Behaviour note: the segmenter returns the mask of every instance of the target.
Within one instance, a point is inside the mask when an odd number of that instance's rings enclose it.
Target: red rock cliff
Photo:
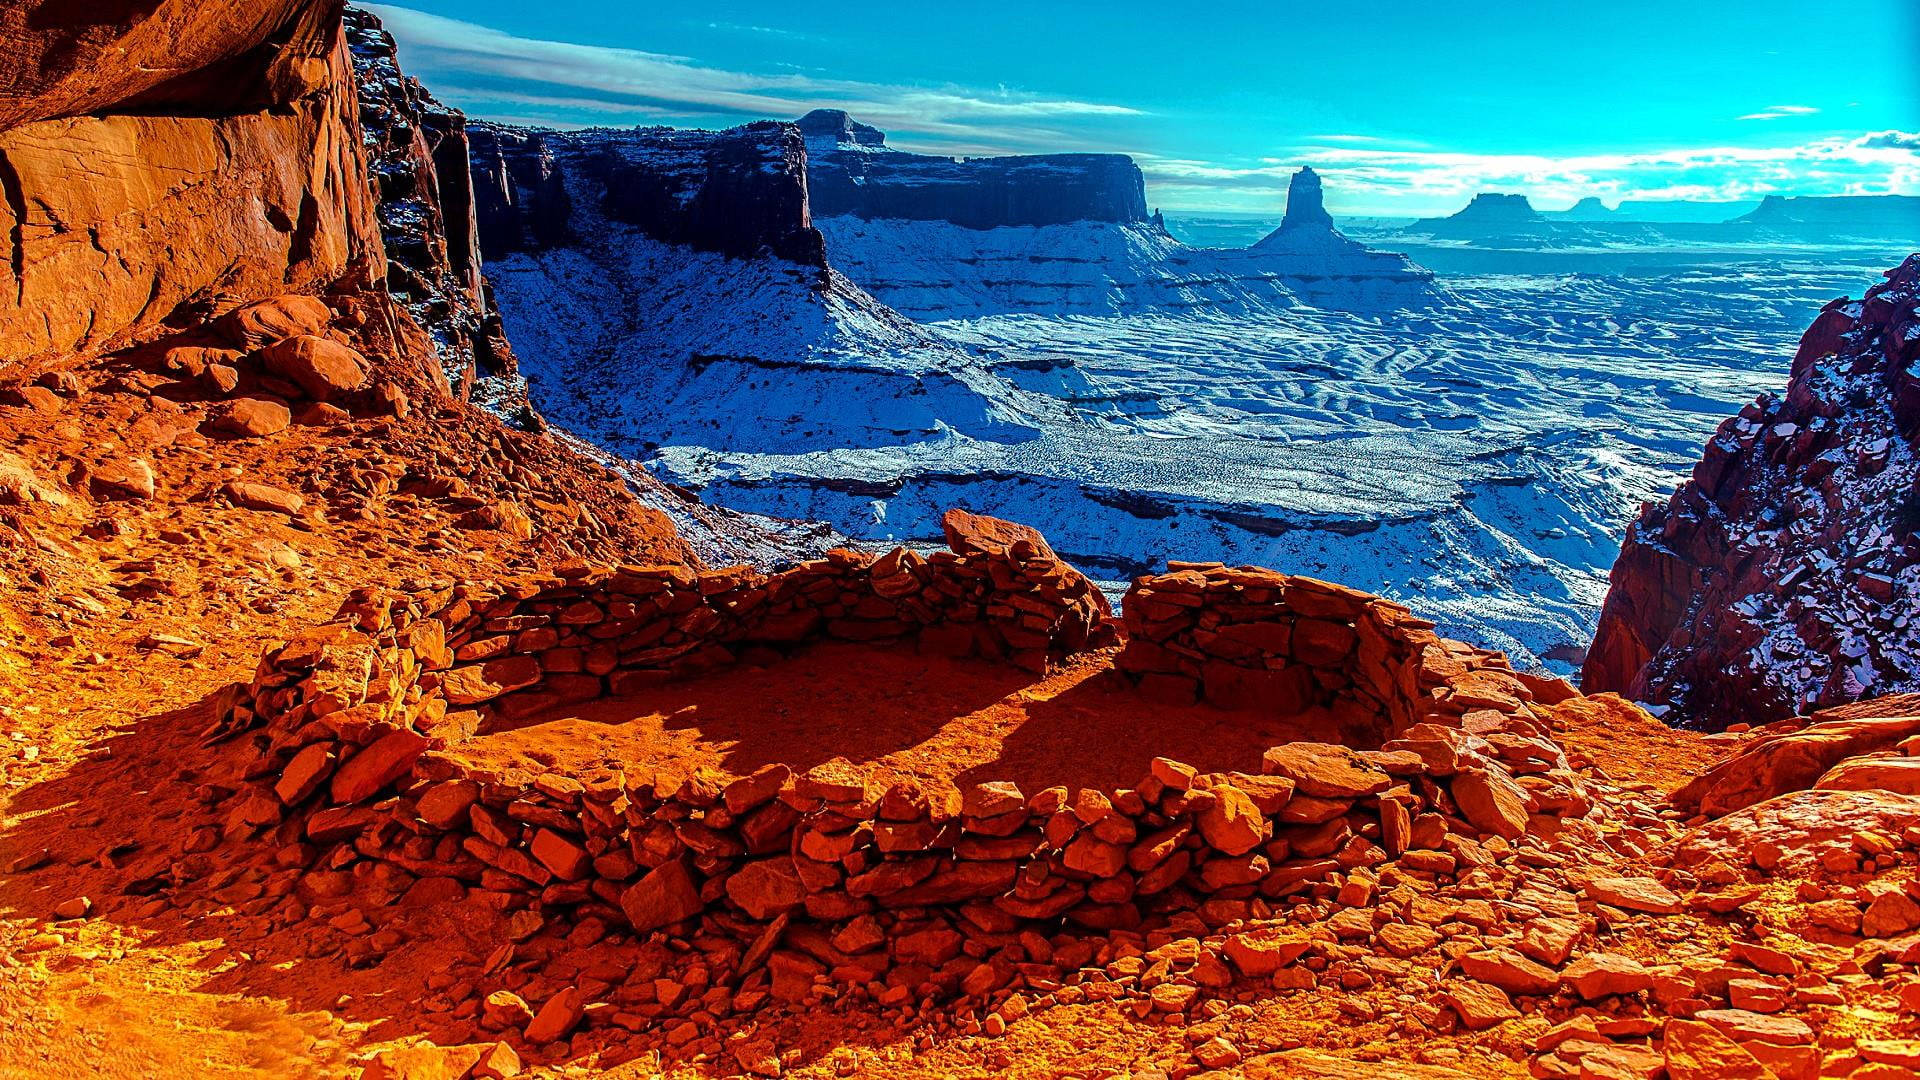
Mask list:
[[[1829,303],[1801,340],[1785,395],[1763,397],[1721,426],[1688,480],[1665,504],[1648,504],[1628,532],[1583,675],[1586,692],[1612,691],[1672,707],[1681,722],[1716,728],[1739,722],[1762,723],[1864,698],[1920,690],[1920,399],[1920,256],[1916,254],[1859,300]]]
[[[0,367],[36,356],[111,348],[153,336],[170,316],[223,293],[250,296],[313,288],[355,272],[371,279],[385,270],[355,117],[358,108],[337,0],[253,0],[247,3],[74,4],[71,0],[28,0],[0,8],[0,70],[9,73],[0,100],[0,227],[8,250],[0,265]]]

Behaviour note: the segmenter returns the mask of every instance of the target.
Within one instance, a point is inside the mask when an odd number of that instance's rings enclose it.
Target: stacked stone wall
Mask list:
[[[622,932],[719,943],[716,986],[766,964],[775,995],[802,1001],[820,979],[884,986],[900,997],[931,992],[983,995],[1016,979],[1030,933],[1133,931],[1195,917],[1214,927],[1267,917],[1309,897],[1368,893],[1382,876],[1440,882],[1488,865],[1521,833],[1588,810],[1586,797],[1517,678],[1510,713],[1486,706],[1471,650],[1445,643],[1424,665],[1443,676],[1416,706],[1391,695],[1403,682],[1382,683],[1384,714],[1409,719],[1376,749],[1303,741],[1270,748],[1258,773],[1208,773],[1162,757],[1133,788],[1025,791],[1008,782],[870,784],[859,768],[838,758],[800,774],[780,763],[725,780],[663,764],[572,775],[477,770],[456,749],[498,719],[641,686],[816,640],[916,640],[920,648],[1040,662],[1104,644],[1113,627],[1090,584],[1034,542],[968,544],[934,556],[841,554],[779,574],[654,568],[585,569],[496,587],[475,584],[356,594],[337,621],[267,654],[253,683],[233,690],[222,729],[256,741],[255,786],[233,797],[230,831],[273,837],[309,861],[312,878],[348,890],[360,879]],[[1177,583],[1136,586],[1135,594],[1199,596],[1207,603],[1152,605],[1206,612],[1155,647],[1169,649],[1213,631],[1210,618],[1269,606],[1267,622],[1328,618],[1343,600],[1324,588],[1212,568],[1187,569]],[[1426,626],[1369,597],[1358,614],[1425,643]],[[1240,950],[1243,973],[1270,976],[1289,944]],[[1337,698],[1377,684],[1360,679],[1321,690]],[[1155,703],[1141,696],[1144,739]]]

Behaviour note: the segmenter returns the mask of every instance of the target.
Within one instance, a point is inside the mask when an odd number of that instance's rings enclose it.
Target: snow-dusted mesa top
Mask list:
[[[815,109],[795,122],[805,138],[813,213],[816,217],[849,216],[867,220],[939,221],[974,229],[1063,224],[1080,221],[1143,223],[1149,220],[1143,175],[1131,158],[1122,154],[1073,153],[960,159],[906,152],[885,146],[885,133],[836,109]]]

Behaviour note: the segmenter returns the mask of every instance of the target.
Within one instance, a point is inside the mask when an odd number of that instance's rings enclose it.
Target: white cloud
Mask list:
[[[1801,105],[1772,105],[1761,111],[1743,115],[1737,118],[1743,120],[1767,120],[1812,115],[1820,112],[1820,108]]]
[[[1304,144],[1244,166],[1177,159],[1148,158],[1141,162],[1158,200],[1173,205],[1255,208],[1278,205],[1293,170],[1311,164],[1326,180],[1329,205],[1345,213],[1451,213],[1478,192],[1495,191],[1523,192],[1542,207],[1564,206],[1591,194],[1609,202],[1624,198],[1683,198],[1710,201],[1756,200],[1764,194],[1920,194],[1920,135],[1888,130],[1850,138],[1830,137],[1786,147],[1706,147],[1627,153],[1551,156]]]
[[[384,4],[368,4],[400,44],[405,66],[453,103],[496,115],[502,108],[551,107],[579,115],[659,121],[711,116],[729,122],[745,118],[792,117],[813,107],[840,107],[885,130],[974,144],[990,135],[1002,149],[1026,144],[1071,150],[1074,136],[1044,126],[1065,119],[1143,116],[1129,106],[1058,98],[1003,88],[921,87],[819,77],[791,72],[755,73],[705,66],[690,58],[627,49],[520,37],[481,25]]]

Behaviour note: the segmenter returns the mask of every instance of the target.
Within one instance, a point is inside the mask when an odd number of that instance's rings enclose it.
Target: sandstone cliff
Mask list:
[[[1628,531],[1582,680],[1587,691],[1615,690],[1644,701],[1673,706],[1679,720],[1708,727],[1767,722],[1866,697],[1920,689],[1920,556],[1920,373],[1912,368],[1920,353],[1920,257],[1915,255],[1859,300],[1836,300],[1827,306],[1802,339],[1784,395],[1765,395],[1721,426],[1688,481],[1665,503],[1648,505]]]
[[[385,272],[355,117],[358,107],[337,0],[280,0],[247,5],[164,3],[150,13],[115,5],[80,16],[62,0],[9,5],[0,16],[0,68],[15,74],[0,104],[0,229],[9,239],[8,259],[0,263],[0,365],[63,352],[100,350],[155,335],[166,320],[222,293],[253,295],[312,288],[352,273],[367,281]]]

